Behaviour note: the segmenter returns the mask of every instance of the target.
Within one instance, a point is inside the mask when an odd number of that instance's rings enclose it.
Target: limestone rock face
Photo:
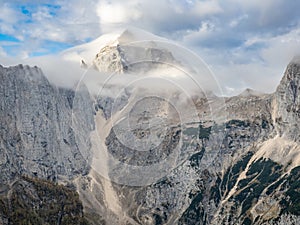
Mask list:
[[[119,36],[117,40],[106,46],[100,49],[100,50],[96,55],[93,61],[93,65],[98,71],[103,72],[115,73],[119,74],[132,72],[136,73],[143,72],[148,72],[149,70],[157,68],[162,66],[162,63],[168,63],[172,64],[176,61],[172,53],[165,49],[160,48],[155,42],[150,43],[146,42],[138,41],[133,41],[129,36],[135,36],[134,31],[126,30]]]
[[[299,99],[297,94],[300,81],[300,65],[292,62],[287,68],[285,75],[274,94],[262,94],[248,89],[240,95],[225,99],[226,111],[226,120],[221,123],[211,120],[205,116],[209,103],[208,99],[195,102],[199,115],[205,115],[197,122],[176,127],[182,136],[183,146],[179,153],[180,156],[189,156],[185,160],[161,179],[144,187],[133,187],[115,184],[112,189],[119,195],[118,204],[122,209],[122,215],[115,212],[116,216],[120,218],[132,218],[138,224],[274,224],[282,224],[283,219],[287,217],[287,224],[292,224],[299,219],[298,207],[299,209],[300,192],[296,187],[299,183],[300,153],[299,142],[298,111]],[[107,134],[105,143],[109,152],[121,162],[119,167],[123,167],[122,163],[140,165],[144,163],[148,165],[163,158],[160,151],[150,150],[151,157],[144,152],[134,152],[129,148],[121,143],[119,139],[127,140],[125,130],[118,135],[114,133],[123,122],[117,121]],[[140,139],[148,135],[148,131],[141,126],[138,133]],[[214,115],[222,116],[225,112],[224,108],[220,108]],[[130,104],[131,99],[127,99],[124,103],[125,110]],[[119,176],[123,173],[109,173],[111,177]],[[162,151],[168,156],[168,146]],[[98,109],[105,111],[103,106]],[[169,147],[173,148],[171,141]],[[110,103],[115,100],[110,98]],[[113,112],[111,118],[115,116]]]
[[[299,134],[300,126],[299,124],[300,120],[300,94],[299,96],[300,90],[300,63],[295,62],[291,62],[288,66],[282,79],[277,89],[274,97],[274,101],[275,119],[278,124],[278,129],[280,134],[288,137],[295,141],[300,141],[300,132]]]
[[[248,89],[240,95],[222,99],[225,107],[217,108],[214,112],[215,117],[209,117],[209,107],[212,102],[221,102],[219,97],[196,96],[192,99],[195,105],[196,114],[203,116],[198,119],[184,123],[178,120],[177,108],[167,104],[165,99],[146,96],[140,100],[138,95],[143,89],[125,91],[119,96],[112,95],[90,96],[84,86],[77,91],[56,87],[48,81],[39,68],[20,65],[8,68],[0,67],[0,185],[0,196],[9,197],[10,189],[15,181],[22,175],[55,181],[73,183],[80,195],[85,214],[91,224],[215,224],[295,224],[299,221],[300,197],[299,187],[300,171],[299,123],[300,103],[300,63],[292,62],[288,66],[283,78],[275,93],[271,94],[262,94]],[[155,48],[155,44],[142,49],[121,43],[124,38],[116,44],[105,47],[96,55],[94,66],[101,72],[123,73],[144,72],[157,68],[157,61],[174,62],[174,57],[167,50]],[[141,167],[140,176],[131,177],[132,181],[151,180],[147,185],[130,185],[118,181],[126,181],[126,177],[137,167]],[[168,158],[176,149],[175,167],[157,167],[158,163]],[[174,101],[182,106],[190,113],[190,105],[173,95]],[[147,63],[135,64],[133,60],[137,53]],[[96,168],[90,169],[91,161],[100,162],[101,174]],[[153,180],[149,178],[157,168],[164,168],[158,171],[159,178]],[[8,219],[0,216],[0,222],[5,223]],[[101,141],[98,147],[95,140],[101,136]],[[110,161],[106,155],[114,157],[115,161]],[[222,122],[213,118],[225,118]],[[27,185],[28,181],[23,181],[19,184]],[[99,149],[107,150],[100,154]]]
[[[79,174],[86,174],[89,169],[85,159],[80,152],[74,133],[74,127],[72,127],[72,114],[73,100],[75,93],[73,90],[58,88],[48,82],[40,68],[19,65],[7,68],[0,66],[0,80],[1,78],[0,91],[1,98],[0,105],[0,150],[1,157],[0,166],[1,174],[0,183],[6,183],[18,175],[25,174],[50,180],[65,179],[70,179]],[[92,130],[93,124],[91,109],[86,108],[86,115],[87,127],[83,131]],[[85,100],[89,99],[88,92],[82,94]],[[82,136],[88,136],[88,133],[83,133]]]
[[[124,66],[126,65],[123,65],[121,55],[121,51],[119,46],[107,46],[100,50],[100,51],[96,56],[93,63],[96,68],[100,71],[107,72],[115,72],[122,73],[124,70]]]

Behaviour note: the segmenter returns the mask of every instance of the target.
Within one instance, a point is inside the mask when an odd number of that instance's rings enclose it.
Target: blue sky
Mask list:
[[[284,68],[294,55],[300,55],[300,1],[292,0],[253,0],[249,1],[239,0],[130,0],[60,0],[46,1],[33,0],[29,1],[13,0],[8,1],[2,0],[0,4],[0,57],[28,58],[42,55],[55,54],[67,48],[92,40],[105,33],[129,26],[134,26],[176,41],[194,51],[209,64],[220,80],[228,81],[227,87],[229,91],[249,87],[260,90],[273,91],[281,76]]]
[[[89,38],[78,39],[74,35],[74,39],[71,38],[67,39],[64,37],[59,37],[60,30],[64,29],[64,25],[63,21],[64,13],[62,12],[68,9],[62,9],[60,4],[53,1],[41,1],[45,3],[40,3],[40,1],[1,1],[0,18],[0,45],[2,54],[11,56],[24,58],[50,54],[54,54],[77,44],[82,43]]]

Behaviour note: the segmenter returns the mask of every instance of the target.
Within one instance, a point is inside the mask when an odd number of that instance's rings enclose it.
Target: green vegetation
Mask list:
[[[209,127],[204,127],[201,123],[199,126],[199,138],[202,139],[209,139],[209,135],[210,137],[212,127],[211,126]]]
[[[205,152],[205,148],[203,146],[201,150],[201,151],[196,153],[191,156],[189,160],[190,160],[191,163],[190,163],[192,167],[197,167],[197,169],[200,165],[201,160]],[[198,150],[199,145],[197,148]]]
[[[246,169],[246,167],[253,154],[252,152],[248,152],[245,156],[230,168],[227,170],[223,178],[223,180],[221,184],[221,189],[222,195],[223,195],[230,191],[233,187],[237,181],[239,174]]]
[[[190,128],[185,128],[187,129],[183,130],[183,134],[190,136],[196,136],[198,134],[199,130],[198,128],[192,127],[188,127]]]
[[[285,170],[283,166],[269,159],[260,158],[251,164],[246,174],[246,178],[238,182],[237,191],[229,200],[232,204],[231,209],[233,213],[237,208],[241,207],[240,216],[241,214],[242,224],[249,225],[255,223],[249,216],[249,211],[261,196],[264,190],[266,190],[266,194],[270,195],[280,187],[283,198],[280,202],[281,208],[280,214],[289,214],[300,215],[300,167],[297,167],[292,170],[288,176],[281,177]],[[230,168],[226,171],[223,177],[218,175],[214,184],[211,189],[209,198],[213,200],[218,205],[222,197],[226,195],[234,186],[240,173],[245,170],[253,154],[252,152],[248,152],[242,159],[238,161]],[[191,204],[183,214],[178,224],[206,224],[206,215],[202,205],[203,197],[203,190],[192,196],[193,199]],[[197,162],[197,159],[202,156],[199,151],[193,158],[192,162]]]
[[[247,217],[246,217],[243,222],[242,224],[245,225],[252,225],[252,223],[251,219],[250,219]]]
[[[247,178],[239,182],[238,186],[240,190],[243,189],[239,194],[234,197],[242,206],[242,210],[241,215],[245,214],[257,200],[260,196],[264,189],[269,185],[275,181],[280,177],[282,170],[282,166],[271,160],[267,160],[262,158],[252,163],[247,173]]]
[[[284,208],[283,213],[288,212],[295,215],[300,215],[300,167],[295,167],[290,173],[290,174],[286,180],[285,187],[286,189],[287,187],[286,196],[288,197],[289,201],[285,200],[281,202],[281,204],[283,207]]]
[[[206,216],[205,211],[202,206],[201,201],[203,200],[203,196],[201,192],[199,192],[195,197],[180,219],[178,224],[206,224]]]
[[[153,214],[154,222],[155,220],[155,225],[162,225],[163,223],[163,221],[160,215],[157,214]]]
[[[9,219],[9,224],[20,225],[26,225],[30,224],[33,225],[37,224],[38,225],[42,224],[49,225],[55,224],[70,225],[70,224],[85,225],[88,223],[83,216],[83,207],[79,199],[79,195],[76,191],[61,185],[48,181],[35,178],[23,177],[16,181],[12,188],[10,197],[0,197],[0,214],[1,216]]]
[[[219,188],[222,181],[220,177],[218,176],[216,180],[214,187],[213,185],[210,191],[210,200],[213,199],[216,204],[220,204],[219,203],[221,199],[221,195],[220,190]]]
[[[262,122],[261,125],[263,129],[264,129],[268,128],[269,124],[269,122],[267,120],[263,119],[262,118]]]
[[[249,127],[250,125],[251,124],[247,121],[237,120],[231,120],[226,123],[226,128],[237,127]]]
[[[282,185],[283,179],[280,179],[274,183],[267,189],[266,194],[269,195],[273,193],[276,189],[277,188],[278,188],[281,183]],[[286,178],[287,177],[283,178],[286,179]]]

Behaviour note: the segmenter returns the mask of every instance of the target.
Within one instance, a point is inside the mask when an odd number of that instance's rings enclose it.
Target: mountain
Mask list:
[[[0,224],[186,224],[299,224],[300,220],[300,186],[299,111],[300,63],[295,59],[289,64],[279,85],[273,94],[264,94],[248,89],[240,95],[231,97],[221,97],[203,89],[194,90],[181,74],[198,74],[199,70],[190,63],[188,54],[177,54],[174,48],[160,39],[130,28],[122,33],[102,37],[88,44],[65,51],[60,55],[66,60],[75,60],[86,64],[84,82],[73,88],[59,87],[49,82],[40,68],[21,65],[9,67],[0,67],[0,114],[0,172]],[[107,82],[113,73],[114,82]],[[173,83],[182,85],[175,89]],[[95,80],[94,76],[99,76],[100,80]],[[136,59],[142,59],[140,64]]]
[[[264,95],[265,94],[251,89],[249,88],[248,88],[246,89],[240,94],[238,95],[241,97],[258,96]]]
[[[76,221],[72,224],[82,224],[82,206],[75,188],[68,189],[62,186],[57,186],[57,181],[69,181],[81,174],[88,174],[89,167],[85,160],[89,158],[84,158],[78,149],[90,143],[79,143],[75,138],[74,127],[71,126],[71,115],[73,106],[74,90],[58,88],[49,83],[40,68],[20,65],[7,68],[0,66],[0,76],[2,81],[0,85],[1,101],[1,114],[0,118],[1,130],[0,140],[1,156],[0,168],[1,172],[0,199],[1,206],[0,213],[0,224],[52,224],[56,221],[60,221],[59,224],[66,224],[71,221]],[[82,137],[86,138],[93,126],[93,119],[87,107],[85,114],[86,126],[81,130]],[[78,92],[86,102],[89,98],[89,92]]]
[[[130,51],[131,45],[138,43],[142,45],[146,43],[145,40],[148,41],[149,40],[158,42],[167,40],[147,32],[134,28],[123,30],[101,36],[93,41],[89,43],[77,46],[69,49],[61,53],[61,55],[64,59],[78,62],[82,60],[89,66],[94,66],[99,69],[97,70],[113,72],[121,68],[111,68],[111,67],[123,64],[127,57],[121,54],[126,54],[127,56],[131,53],[142,53],[139,51]],[[128,49],[124,50],[120,48],[121,44],[122,46]],[[155,44],[154,42],[151,43]]]

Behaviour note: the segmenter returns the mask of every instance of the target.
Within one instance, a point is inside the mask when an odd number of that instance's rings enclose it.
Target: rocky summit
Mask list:
[[[273,94],[262,94],[249,89],[235,97],[219,97],[212,95],[195,94],[191,99],[192,105],[175,93],[169,98],[149,96],[143,89],[126,89],[118,95],[93,95],[84,84],[81,89],[58,87],[48,81],[41,68],[22,65],[0,68],[0,173],[0,224],[143,224],[147,225],[174,224],[198,225],[221,224],[258,224],[300,224],[300,107],[300,62],[292,61],[287,67],[281,82]],[[174,63],[180,61],[167,49],[160,49],[153,43],[145,48],[136,48],[120,42],[100,48],[91,63],[96,71],[120,73],[124,75],[133,71],[143,72],[160,69],[155,61]],[[149,59],[146,64],[134,65],[133,51],[139,51],[139,56]],[[215,107],[212,117],[209,109],[213,101],[221,107]],[[198,119],[188,117],[190,111],[195,111]],[[128,30],[120,40],[131,38]],[[186,110],[181,116],[178,112],[178,106]],[[141,91],[146,94],[140,99]]]

